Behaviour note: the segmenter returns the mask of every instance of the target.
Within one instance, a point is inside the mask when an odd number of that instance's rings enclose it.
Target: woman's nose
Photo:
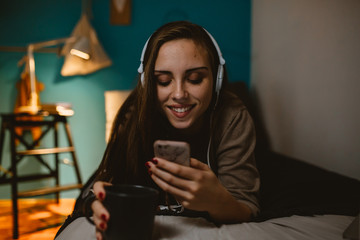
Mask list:
[[[176,99],[182,99],[187,98],[188,94],[186,89],[183,83],[181,81],[180,83],[176,83],[175,88],[173,92],[173,98]]]

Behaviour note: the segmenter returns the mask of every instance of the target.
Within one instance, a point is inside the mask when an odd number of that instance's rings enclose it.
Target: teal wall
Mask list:
[[[45,84],[45,89],[40,96],[42,103],[63,101],[72,103],[76,114],[69,119],[83,179],[87,179],[97,167],[102,157],[105,147],[105,128],[104,91],[119,89],[123,90],[130,89],[135,85],[140,54],[144,43],[150,34],[161,25],[167,22],[175,20],[189,20],[205,27],[215,38],[219,44],[226,60],[230,81],[244,81],[249,84],[250,75],[250,40],[251,0],[226,0],[221,2],[213,0],[172,1],[166,0],[133,0],[131,25],[125,26],[109,24],[109,0],[92,0],[92,6],[93,19],[92,23],[104,48],[113,62],[112,66],[86,76],[62,77],[59,73],[64,60],[54,54],[44,53],[36,53],[35,57],[36,65],[36,74],[39,80]],[[39,42],[69,36],[80,17],[81,11],[81,0],[30,0],[0,1],[0,46],[25,46],[30,43]],[[17,63],[25,53],[0,52],[0,112],[12,112],[17,92],[15,85],[23,69],[18,67]],[[37,166],[35,159],[30,159],[19,164],[18,170],[21,174],[45,170]],[[75,180],[72,169],[67,166],[61,166],[61,183],[69,183]],[[6,140],[3,155],[3,166],[9,166],[9,144]],[[10,198],[10,187],[7,185],[0,185],[0,198]],[[62,192],[61,196],[65,198],[77,196],[78,190]],[[20,184],[20,189],[27,189],[35,186],[31,184]],[[35,183],[38,187],[52,184],[48,181]],[[46,140],[41,144],[48,144]]]

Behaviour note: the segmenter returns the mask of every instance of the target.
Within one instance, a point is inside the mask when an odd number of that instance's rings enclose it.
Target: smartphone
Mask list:
[[[154,142],[154,151],[155,157],[157,157],[165,159],[182,165],[189,166],[190,166],[190,147],[188,143],[184,142],[176,141],[162,140],[158,140]]]

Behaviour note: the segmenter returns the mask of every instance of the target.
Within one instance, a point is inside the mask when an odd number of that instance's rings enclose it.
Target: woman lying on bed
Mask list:
[[[158,189],[160,193],[159,205],[164,205],[158,214],[181,214],[187,216],[203,216],[217,223],[238,223],[251,220],[258,212],[258,193],[260,181],[254,158],[255,134],[252,120],[241,100],[231,93],[222,90],[222,86],[227,80],[223,58],[217,44],[210,34],[200,26],[187,22],[181,21],[166,24],[153,33],[144,47],[139,68],[139,82],[119,111],[115,119],[110,140],[99,168],[96,173],[96,179],[92,189],[97,199],[91,204],[97,239],[102,239],[102,233],[107,227],[107,221],[111,215],[101,203],[106,197],[103,185],[123,183],[146,185]],[[188,142],[191,148],[190,168],[159,158],[154,158],[153,144],[157,139],[183,141]],[[185,208],[183,212],[165,206],[176,204]],[[166,195],[172,196],[170,200]]]

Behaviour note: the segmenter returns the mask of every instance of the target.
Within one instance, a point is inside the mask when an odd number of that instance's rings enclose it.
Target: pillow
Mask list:
[[[278,154],[269,151],[269,152],[256,153],[257,163],[261,178],[260,199],[261,212],[256,221],[263,221],[271,218],[284,217],[295,215],[309,216],[323,214],[331,214],[355,216],[359,213],[360,197],[360,181],[332,172],[323,169],[295,159]]]

